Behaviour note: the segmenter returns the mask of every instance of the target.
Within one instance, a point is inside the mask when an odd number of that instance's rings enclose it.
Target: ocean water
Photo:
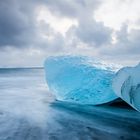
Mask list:
[[[6,69],[0,69],[0,140],[104,140],[102,139],[111,140],[136,140],[140,139],[140,113],[134,110],[130,107],[123,103],[118,103],[106,104],[99,106],[92,106],[73,104],[57,101],[53,95],[49,91],[46,82],[45,83],[44,69],[40,68],[12,68]]]

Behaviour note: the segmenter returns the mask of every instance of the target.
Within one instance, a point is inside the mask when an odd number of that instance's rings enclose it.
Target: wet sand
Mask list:
[[[47,90],[46,84],[43,78],[44,74],[43,69],[30,70],[15,70],[5,73],[1,75],[0,84],[0,140],[105,140],[140,140],[140,113],[134,110],[130,107],[123,103],[118,103],[106,104],[98,106],[82,105],[68,103],[64,102],[56,101],[54,98]]]

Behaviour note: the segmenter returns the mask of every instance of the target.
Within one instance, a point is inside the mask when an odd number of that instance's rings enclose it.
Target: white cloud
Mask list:
[[[46,23],[50,25],[50,27],[52,27],[55,31],[60,33],[65,36],[65,34],[71,26],[75,25],[76,27],[78,24],[78,23],[76,19],[66,18],[68,17],[63,17],[59,16],[59,17],[55,15],[48,10],[46,6],[39,6],[37,9],[38,13],[37,18],[38,22],[43,21]]]
[[[140,28],[140,26],[137,22],[140,18],[140,7],[139,9],[140,1],[138,0],[114,0],[116,1],[110,0],[102,0],[103,2],[101,6],[100,6],[98,10],[97,9],[94,16],[97,21],[101,21],[104,22],[105,25],[112,28],[116,30],[119,30],[121,28],[122,24],[127,23],[129,26],[129,28]]]

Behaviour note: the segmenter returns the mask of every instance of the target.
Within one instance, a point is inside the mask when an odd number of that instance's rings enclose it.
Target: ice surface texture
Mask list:
[[[113,100],[117,98],[117,97],[113,91],[112,86],[112,79],[114,78],[115,74],[115,70],[113,65],[108,65],[104,63],[99,62],[87,57],[83,57],[65,56],[60,56],[58,57],[52,57],[48,58],[45,62],[45,68],[46,78],[50,91],[55,95],[58,100],[60,100],[79,103],[84,104],[91,104],[95,105],[105,103]]]
[[[129,104],[137,110],[140,111],[140,64],[139,64],[135,67],[127,67],[123,68],[120,70],[118,72],[115,77],[113,81],[113,88],[116,94]]]

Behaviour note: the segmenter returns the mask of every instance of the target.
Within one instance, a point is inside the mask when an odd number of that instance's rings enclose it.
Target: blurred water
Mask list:
[[[54,97],[49,92],[45,81],[43,69],[35,68],[37,69],[0,69],[0,140],[93,140],[108,139],[112,140],[125,139],[129,140],[136,139],[140,139],[140,114],[134,110],[130,108],[111,105],[93,106],[85,106],[56,101]]]

